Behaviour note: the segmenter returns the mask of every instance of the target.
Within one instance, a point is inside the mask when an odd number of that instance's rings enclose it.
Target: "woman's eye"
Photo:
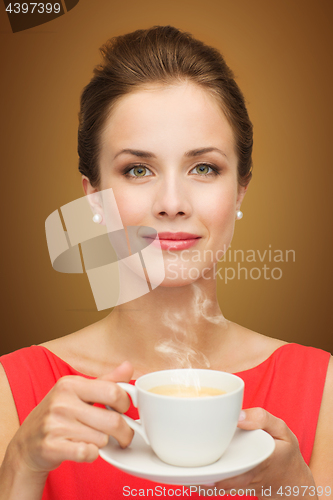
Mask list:
[[[212,175],[210,174],[217,175],[218,173],[218,172],[208,164],[200,164],[193,168],[191,172],[195,171],[200,175]]]
[[[138,178],[142,177],[146,177],[152,175],[152,174],[148,168],[144,166],[139,165],[137,166],[136,166],[127,171],[126,174],[127,175],[130,177]]]
[[[130,169],[125,172],[125,176],[129,177],[133,179],[145,178],[146,177],[154,175],[146,166],[142,165],[136,165]],[[192,169],[190,173],[197,174],[201,176],[210,176],[219,175],[219,172],[213,167],[208,164],[203,163],[198,165],[197,165]]]

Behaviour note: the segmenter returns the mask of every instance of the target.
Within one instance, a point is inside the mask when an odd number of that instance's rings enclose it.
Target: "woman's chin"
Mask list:
[[[192,284],[193,283],[198,280],[170,280],[166,279],[158,286],[168,288],[176,287],[180,287]]]
[[[174,273],[176,272],[169,273],[166,270],[165,277],[159,286],[164,287],[180,287],[190,285],[198,281],[202,280],[202,279],[206,281],[212,278],[211,274],[207,268],[203,270],[196,268],[192,268],[189,273]]]

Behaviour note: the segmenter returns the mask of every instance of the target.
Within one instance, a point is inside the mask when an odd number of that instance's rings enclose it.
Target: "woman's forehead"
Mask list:
[[[137,148],[152,147],[159,148],[168,143],[173,146],[182,145],[183,151],[199,147],[212,146],[227,149],[226,154],[230,156],[234,147],[234,137],[233,132],[216,99],[197,86],[193,85],[184,85],[151,90],[144,90],[129,94],[121,98],[108,117],[102,135],[102,146],[119,149],[120,143],[124,148],[131,147],[135,142]]]

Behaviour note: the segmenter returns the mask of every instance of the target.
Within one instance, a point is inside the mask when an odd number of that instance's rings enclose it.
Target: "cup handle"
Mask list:
[[[149,440],[141,423],[123,414],[121,414],[122,417],[126,422],[134,431],[139,433],[143,438],[146,443],[150,446]],[[134,406],[137,408],[137,391],[136,387],[132,385],[127,383],[123,383],[119,382],[120,383],[116,383],[129,394],[132,400]],[[109,405],[105,405],[108,410],[115,411]]]

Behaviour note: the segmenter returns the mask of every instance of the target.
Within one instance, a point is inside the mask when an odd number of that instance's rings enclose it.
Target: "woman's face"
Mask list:
[[[129,94],[118,101],[106,123],[101,138],[100,167],[100,190],[112,188],[124,226],[143,226],[153,228],[159,233],[174,233],[170,235],[160,234],[160,243],[163,253],[166,276],[162,286],[181,286],[205,277],[227,249],[232,239],[236,214],[246,190],[239,186],[237,179],[237,160],[233,132],[218,104],[209,94],[194,84],[185,83],[177,86],[153,88]],[[87,195],[95,191],[86,180],[84,186]],[[143,228],[140,233],[146,237],[150,233]],[[189,233],[192,237],[175,233]],[[183,240],[174,241],[175,236]]]

